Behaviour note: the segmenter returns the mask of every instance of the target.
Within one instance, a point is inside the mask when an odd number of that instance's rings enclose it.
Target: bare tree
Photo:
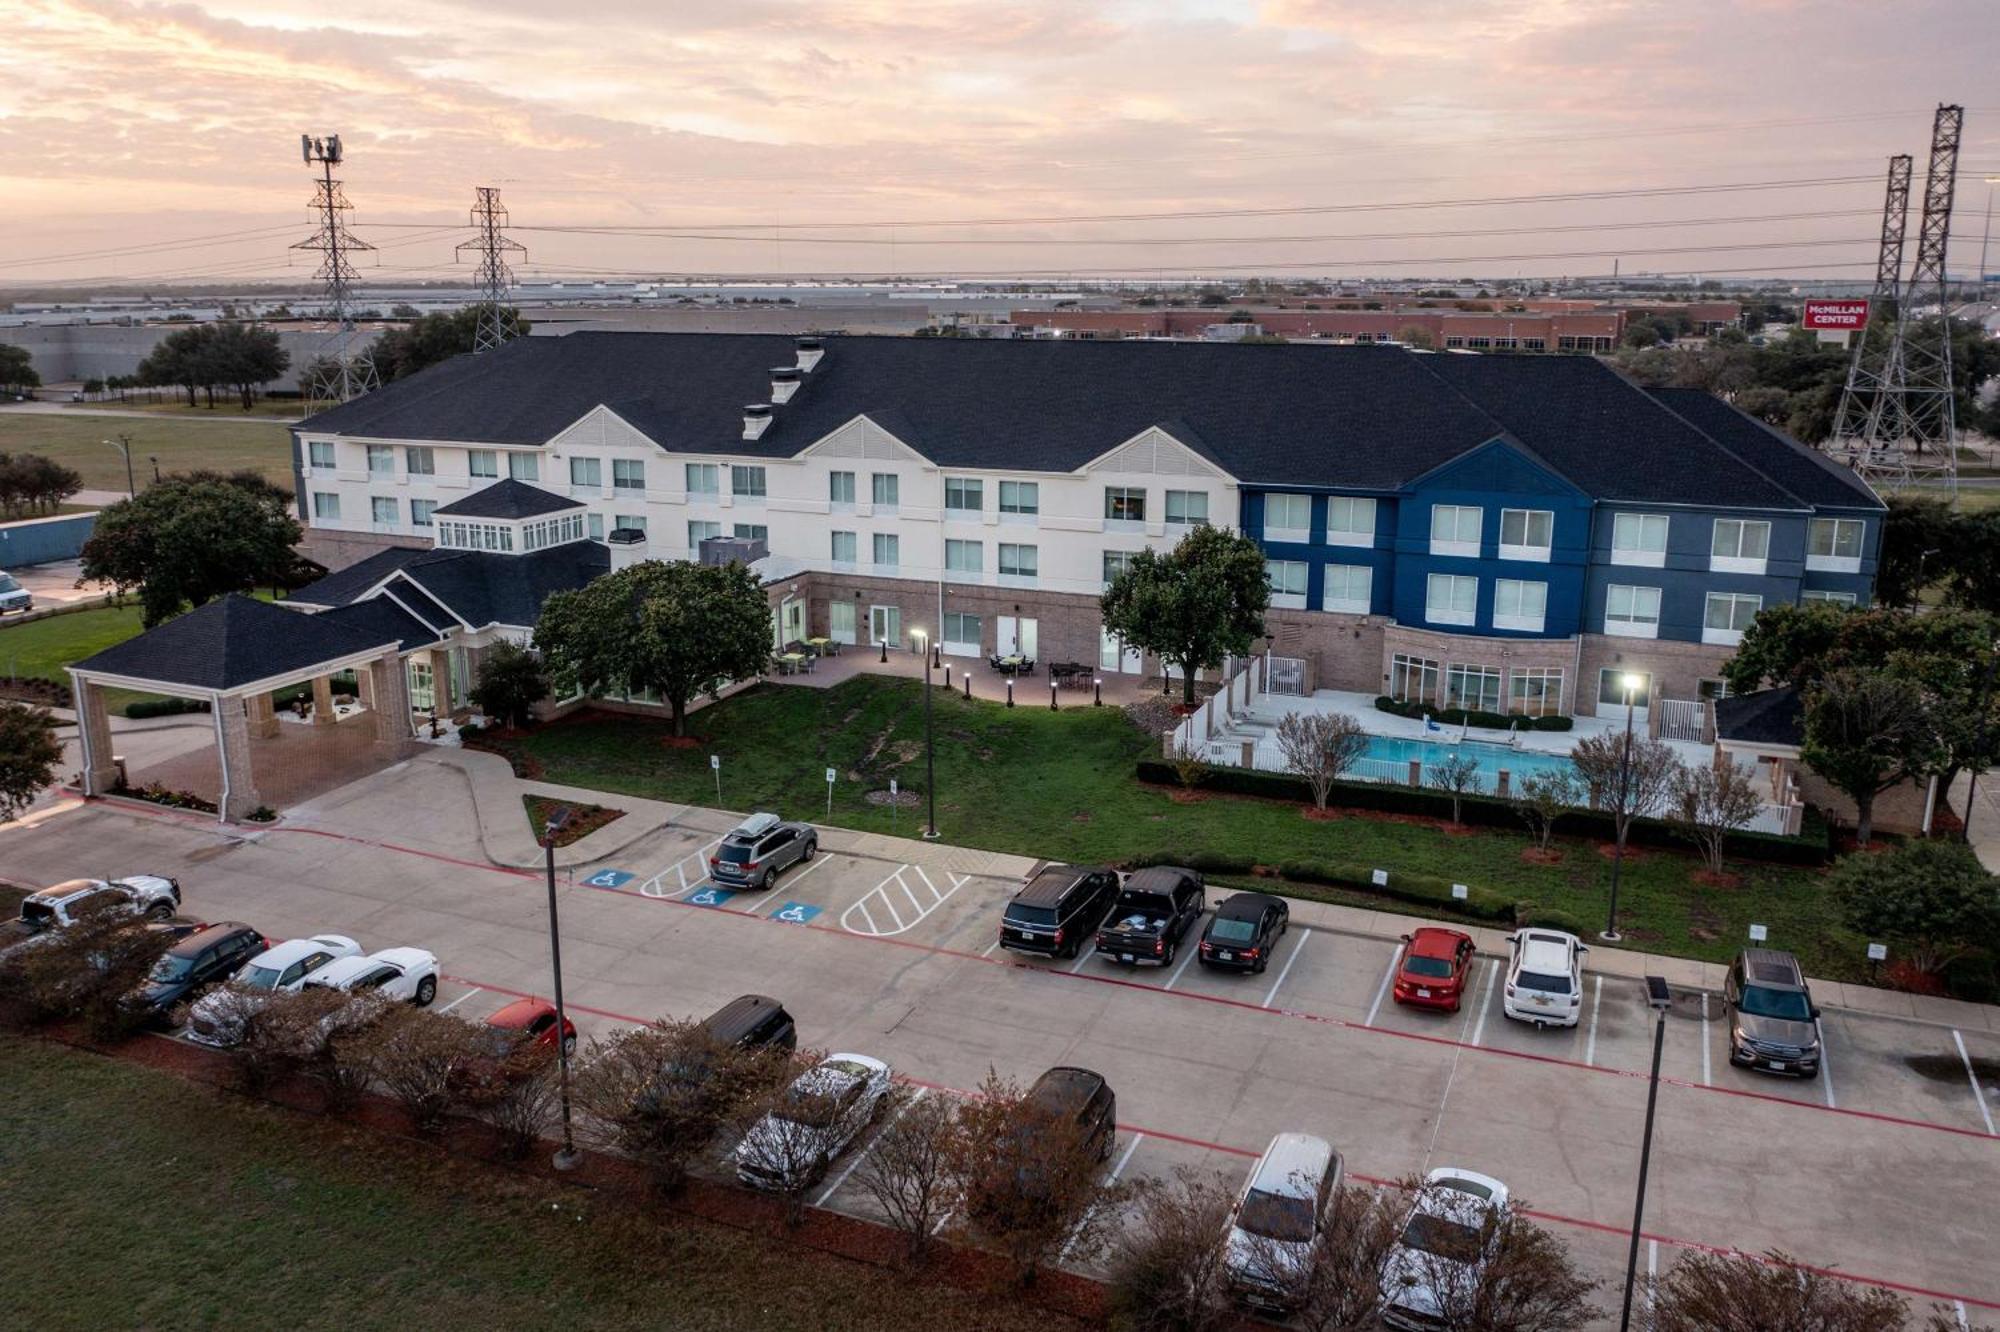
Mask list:
[[[450,1014],[439,1014],[399,1004],[345,1043],[345,1055],[361,1064],[367,1078],[408,1113],[417,1129],[426,1133],[441,1127],[450,1109],[460,1098],[467,1067],[491,1056],[480,1029]]]
[[[1629,768],[1626,752],[1627,737],[1621,732],[1585,737],[1575,744],[1570,757],[1588,791],[1592,807],[1607,809],[1612,813],[1617,847],[1624,848],[1632,818],[1650,815],[1663,805],[1681,763],[1666,743],[1649,737],[1630,738]]]
[[[904,1237],[906,1257],[915,1261],[924,1255],[936,1231],[953,1205],[949,1170],[950,1148],[955,1128],[955,1109],[945,1096],[928,1096],[920,1091],[887,1112],[890,1120],[873,1142],[868,1156],[857,1174],[857,1182],[882,1211],[889,1225]]]
[[[1901,1296],[1880,1288],[1858,1284],[1796,1266],[1784,1254],[1773,1251],[1762,1258],[1739,1253],[1725,1255],[1690,1250],[1679,1259],[1654,1288],[1654,1327],[1657,1332],[1765,1332],[1769,1329],[1810,1329],[1814,1332],[1900,1332],[1906,1325],[1909,1305]],[[1943,1326],[1956,1328],[1955,1319]]]
[[[1469,791],[1477,792],[1478,786],[1478,760],[1474,756],[1453,750],[1436,763],[1427,765],[1426,777],[1429,785],[1450,795],[1452,810],[1452,823],[1457,824],[1461,822],[1463,796]]]
[[[1169,1180],[1148,1180],[1135,1186],[1132,1214],[1111,1245],[1109,1282],[1112,1308],[1121,1325],[1137,1332],[1211,1332],[1232,1322],[1234,1311],[1226,1279],[1225,1248],[1219,1241],[1229,1224],[1234,1201],[1233,1192],[1218,1174],[1181,1166]]]
[[[807,1192],[824,1178],[833,1156],[866,1128],[883,1103],[867,1098],[865,1082],[855,1081],[837,1087],[813,1071],[822,1058],[801,1053],[792,1060],[798,1075],[751,1100],[743,1114],[749,1125],[733,1154],[738,1175],[783,1199],[785,1225],[794,1228],[804,1221]]]
[[[349,996],[339,991],[317,986],[294,991],[279,991],[257,997],[232,991],[238,997],[225,1010],[225,1016],[240,1016],[242,1022],[236,1067],[239,1084],[250,1094],[259,1094],[289,1077],[302,1072],[323,1053],[331,1020],[346,1003]],[[253,998],[259,1001],[253,1004],[244,1001]]]
[[[1528,772],[1514,787],[1514,803],[1518,813],[1527,822],[1538,849],[1545,851],[1549,848],[1557,822],[1563,813],[1581,804],[1585,794],[1580,783],[1572,773],[1557,768]]]
[[[71,924],[19,944],[7,954],[0,976],[0,987],[21,1002],[38,1021],[81,1019],[93,1037],[110,1040],[130,1033],[138,1019],[123,999],[142,981],[173,940],[168,932],[151,929],[109,897],[81,903]]]
[[[519,1160],[530,1154],[555,1125],[558,1116],[560,1088],[556,1061],[539,1051],[533,1060],[516,1056],[509,1060],[511,1066],[498,1086],[482,1094],[476,1103],[482,1114],[502,1133],[509,1156]]]
[[[1289,713],[1280,721],[1275,734],[1288,769],[1303,778],[1311,789],[1316,806],[1323,811],[1327,806],[1332,784],[1364,754],[1369,739],[1355,719],[1343,713],[1323,714]]]
[[[1403,1201],[1394,1191],[1349,1186],[1341,1188],[1315,1259],[1299,1276],[1293,1292],[1296,1322],[1307,1332],[1356,1332],[1379,1327],[1384,1263],[1399,1231]]]
[[[1756,817],[1764,803],[1753,778],[1726,758],[1719,765],[1681,766],[1674,772],[1667,798],[1666,819],[1678,834],[1696,845],[1710,871],[1720,875],[1724,869],[1724,852],[1728,837]]]
[[[1518,1202],[1507,1211],[1497,1211],[1456,1191],[1418,1183],[1414,1191],[1419,1205],[1410,1208],[1384,1264],[1384,1302],[1412,1310],[1441,1332],[1575,1332],[1599,1316],[1588,1299],[1599,1283],[1580,1276],[1564,1242],[1526,1218]]]

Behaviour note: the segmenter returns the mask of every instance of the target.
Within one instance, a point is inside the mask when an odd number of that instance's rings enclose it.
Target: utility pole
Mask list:
[[[359,279],[350,257],[354,252],[373,251],[376,247],[351,235],[345,217],[352,209],[332,171],[343,159],[344,153],[338,134],[319,138],[301,135],[302,158],[308,166],[319,165],[323,174],[309,206],[319,221],[315,234],[290,248],[319,251],[324,256],[315,275],[322,283],[332,332],[321,353],[310,366],[301,384],[309,400],[344,402],[380,386],[370,353],[354,350],[355,330],[348,308],[349,284]]]
[[[516,322],[506,314],[504,302],[514,279],[506,256],[527,253],[525,247],[504,235],[509,213],[499,199],[500,191],[493,187],[476,187],[476,198],[469,221],[478,234],[476,238],[456,246],[458,255],[471,250],[479,255],[476,282],[481,291],[473,348],[474,354],[496,349],[516,335]]]
[[[124,459],[128,477],[128,497],[136,497],[136,489],[133,465],[130,450],[130,434],[121,433],[114,439],[106,439],[104,443],[119,450]]]

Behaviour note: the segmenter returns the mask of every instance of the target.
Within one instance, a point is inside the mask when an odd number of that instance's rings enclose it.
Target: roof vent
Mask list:
[[[647,534],[641,529],[620,527],[612,530],[607,536],[606,540],[610,553],[609,569],[617,571],[647,559]]]
[[[749,441],[757,441],[773,421],[773,408],[769,403],[747,404],[743,409],[743,426],[742,439]]]
[[[798,390],[804,372],[796,367],[774,367],[770,370],[771,382],[771,400],[774,405],[786,403]]]
[[[823,340],[816,337],[801,337],[796,340],[797,368],[801,373],[810,373],[824,354]]]

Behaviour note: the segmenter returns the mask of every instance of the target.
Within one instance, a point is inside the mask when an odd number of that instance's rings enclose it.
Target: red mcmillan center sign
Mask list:
[[[1869,303],[1867,299],[1834,300],[1830,299],[1810,300],[1804,302],[1801,325],[1806,330],[1818,332],[1851,332],[1865,329],[1868,320]]]

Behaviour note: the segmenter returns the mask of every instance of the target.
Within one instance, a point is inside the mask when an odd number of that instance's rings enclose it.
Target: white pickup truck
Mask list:
[[[62,882],[29,895],[22,901],[19,916],[0,930],[0,954],[51,932],[72,926],[79,917],[97,910],[110,910],[163,922],[173,918],[182,899],[178,881],[164,876],[137,875],[117,880],[78,879]]]

